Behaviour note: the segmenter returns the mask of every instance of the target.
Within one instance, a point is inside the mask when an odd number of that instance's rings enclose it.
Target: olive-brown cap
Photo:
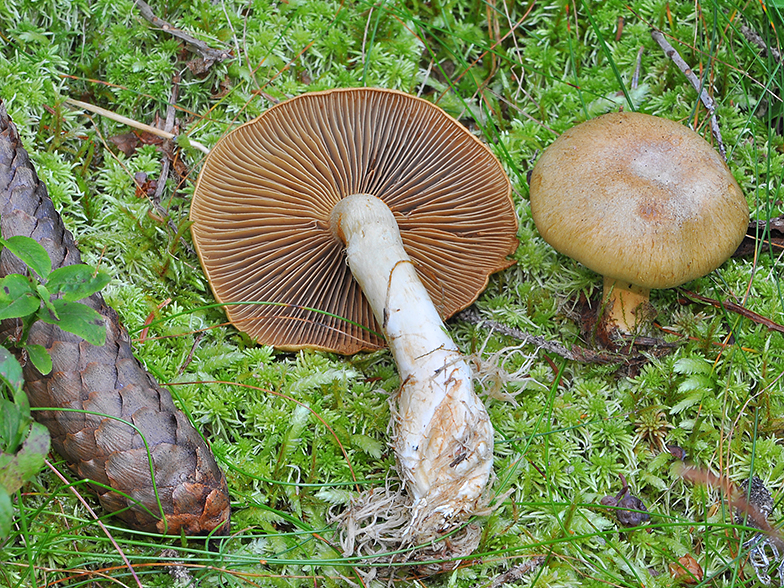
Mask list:
[[[742,240],[748,225],[748,205],[740,188],[723,160],[702,137],[679,123],[650,115],[623,112],[604,115],[571,128],[550,145],[537,162],[530,179],[530,201],[533,218],[542,237],[557,250],[604,276],[650,289],[673,287],[707,274],[728,259]]]
[[[508,178],[493,153],[459,123],[431,103],[396,91],[362,88],[309,93],[279,104],[225,136],[210,152],[199,177],[191,207],[192,232],[196,248],[216,298],[225,304],[231,322],[261,343],[292,350],[308,347],[348,354],[384,346],[382,333],[346,262],[343,244],[332,235],[329,224],[331,210],[340,199],[356,193],[372,194],[385,202],[395,215],[405,247],[440,314],[445,318],[472,303],[487,284],[488,276],[512,264],[508,257],[516,248],[516,221]]]

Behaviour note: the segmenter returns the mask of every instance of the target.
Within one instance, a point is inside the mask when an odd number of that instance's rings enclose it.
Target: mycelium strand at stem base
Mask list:
[[[603,288],[603,305],[605,322],[608,326],[616,328],[625,333],[636,333],[644,323],[651,310],[649,301],[650,289],[631,284],[627,281],[618,280],[608,277],[604,277]]]
[[[393,213],[379,198],[359,193],[343,199],[333,209],[330,220],[332,233],[345,244],[349,266],[383,330],[397,366],[402,384],[397,400],[394,446],[399,470],[407,491],[413,499],[410,523],[403,533],[403,542],[411,544],[424,543],[466,521],[473,512],[481,509],[492,468],[493,448],[493,431],[486,409],[473,390],[471,371],[446,329],[404,248]]]

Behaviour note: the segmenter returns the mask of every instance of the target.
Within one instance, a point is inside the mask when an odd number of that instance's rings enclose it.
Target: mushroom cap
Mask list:
[[[429,102],[396,91],[362,88],[305,94],[269,108],[264,114],[229,133],[212,149],[199,176],[191,207],[192,233],[198,254],[217,301],[230,304],[225,308],[232,323],[261,343],[289,350],[314,348],[347,354],[384,347],[382,332],[347,264],[343,244],[334,237],[329,226],[330,211],[341,198],[357,193],[371,194],[386,202],[399,225],[403,244],[437,309],[444,319],[472,303],[487,284],[489,275],[513,264],[507,257],[515,251],[517,226],[509,180],[492,152],[458,122]]]
[[[542,237],[558,251],[582,263],[603,276],[649,289],[674,287],[709,273],[730,257],[745,236],[749,213],[745,197],[723,160],[703,138],[683,125],[666,119],[638,113],[624,112],[607,114],[575,126],[564,133],[545,150],[533,170],[530,181],[530,201],[533,218]]]

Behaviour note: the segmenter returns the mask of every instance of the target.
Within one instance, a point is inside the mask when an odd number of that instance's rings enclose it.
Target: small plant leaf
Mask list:
[[[0,376],[10,388],[16,392],[21,391],[24,383],[22,369],[16,358],[4,347],[0,347]]]
[[[369,455],[377,459],[380,459],[383,453],[384,445],[383,443],[364,434],[355,434],[351,436],[351,445],[357,447]]]
[[[43,247],[32,238],[21,236],[14,236],[7,239],[0,239],[0,243],[23,262],[41,278],[46,279],[51,271],[51,261],[49,255]]]
[[[57,325],[62,329],[77,335],[94,345],[100,346],[105,343],[106,329],[103,317],[95,310],[81,303],[57,299],[52,302],[59,319],[53,317],[47,312],[39,312],[39,318],[44,322]]]
[[[684,393],[697,390],[704,391],[710,391],[713,387],[713,381],[707,376],[700,374],[695,374],[685,379],[678,387],[679,392]]]
[[[36,287],[36,291],[39,296],[42,300],[47,301],[51,299],[51,294],[47,287],[42,284],[38,284]]]
[[[322,488],[315,494],[318,498],[331,504],[340,505],[349,505],[355,496],[351,491],[339,488]]]
[[[50,274],[47,286],[52,295],[61,294],[63,299],[67,301],[75,301],[85,298],[98,291],[108,284],[111,278],[106,272],[96,270],[85,264],[76,264],[56,269]]]
[[[36,288],[39,298],[43,302],[45,306],[56,320],[59,320],[59,314],[54,306],[51,301],[51,295],[48,289],[43,285],[39,284]]]
[[[29,433],[20,450],[14,454],[0,453],[0,487],[4,487],[8,493],[15,492],[28,480],[43,468],[50,444],[50,438],[47,429],[39,423],[33,422],[30,427]]]
[[[680,374],[692,375],[697,374],[701,374],[705,375],[710,374],[713,368],[712,364],[701,358],[695,357],[684,357],[675,362],[673,367],[673,371]]]
[[[30,412],[30,407],[29,400],[27,394],[22,388],[14,392],[13,397],[14,395],[13,401],[20,410],[23,415],[31,421]]]
[[[46,348],[40,345],[30,344],[24,346],[30,360],[37,370],[44,375],[48,375],[52,370],[53,366],[51,357]]]
[[[698,390],[693,392],[676,404],[670,409],[670,414],[677,414],[698,403],[702,400],[704,394],[704,390]]]
[[[34,290],[29,281],[26,277],[19,274],[10,274],[0,279],[0,301],[5,302],[10,302],[26,294],[34,294]]]
[[[49,43],[49,39],[44,33],[39,30],[29,30],[27,31],[23,31],[18,34],[18,39],[27,43],[39,43],[45,45]]]
[[[13,512],[13,507],[9,493],[6,492],[4,488],[0,487],[0,539],[5,539],[10,535]]]
[[[25,423],[20,410],[15,404],[4,398],[0,398],[0,456],[3,452],[12,453],[16,451],[21,441],[24,430],[29,423]]]
[[[10,274],[0,280],[0,319],[26,317],[36,312],[40,306],[40,301],[34,292],[27,278],[18,274]]]
[[[28,397],[22,389],[14,393],[14,400],[12,402],[4,398],[0,398],[0,452],[15,453],[28,433],[29,427],[33,420],[31,414]]]

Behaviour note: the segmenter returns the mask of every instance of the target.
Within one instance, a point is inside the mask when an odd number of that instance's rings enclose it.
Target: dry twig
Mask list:
[[[153,206],[160,216],[168,219],[168,226],[175,236],[178,234],[178,229],[170,217],[169,211],[163,208],[160,202],[169,173],[170,168],[172,161],[170,154],[174,145],[170,140],[166,141],[170,141],[169,145],[164,145],[162,149],[161,170],[155,193],[150,199]],[[177,101],[180,77],[176,73],[172,82],[172,89],[166,115],[164,131],[171,134],[175,128],[175,105]],[[183,248],[191,255],[195,257],[195,250],[191,246],[184,238],[180,237],[179,240]]]
[[[627,358],[604,352],[598,352],[585,348],[574,346],[570,349],[559,343],[547,340],[543,337],[529,334],[519,329],[508,326],[498,322],[480,317],[477,311],[469,307],[457,314],[455,318],[480,326],[485,326],[491,330],[518,340],[525,344],[530,344],[571,361],[575,361],[583,363],[596,363],[600,364],[623,363]]]
[[[215,49],[210,47],[204,42],[197,39],[183,31],[175,27],[166,21],[156,16],[149,5],[142,0],[135,0],[135,3],[142,17],[156,27],[185,42],[191,51],[199,55],[204,60],[206,68],[216,61],[222,61],[233,59],[231,52],[225,49]]]
[[[533,571],[540,568],[545,562],[546,558],[543,556],[537,556],[521,564],[515,566],[498,576],[489,584],[482,587],[485,588],[500,588],[514,582],[516,582]]]
[[[677,289],[685,296],[694,300],[711,305],[716,308],[722,309],[735,313],[748,319],[755,323],[760,324],[772,330],[784,334],[784,326],[773,321],[738,304],[726,300],[720,301],[699,295],[683,288]]]
[[[680,55],[667,40],[662,32],[652,28],[651,33],[652,38],[656,41],[665,53],[682,72],[699,94],[700,99],[710,115],[710,124],[712,133],[717,143],[722,158],[726,161],[726,150],[722,138],[716,115],[716,105],[703,84],[693,71]]]
[[[782,63],[782,57],[781,53],[777,48],[768,46],[760,35],[756,31],[745,25],[740,25],[739,30],[748,41],[762,50],[763,55],[768,54],[777,62]]]

